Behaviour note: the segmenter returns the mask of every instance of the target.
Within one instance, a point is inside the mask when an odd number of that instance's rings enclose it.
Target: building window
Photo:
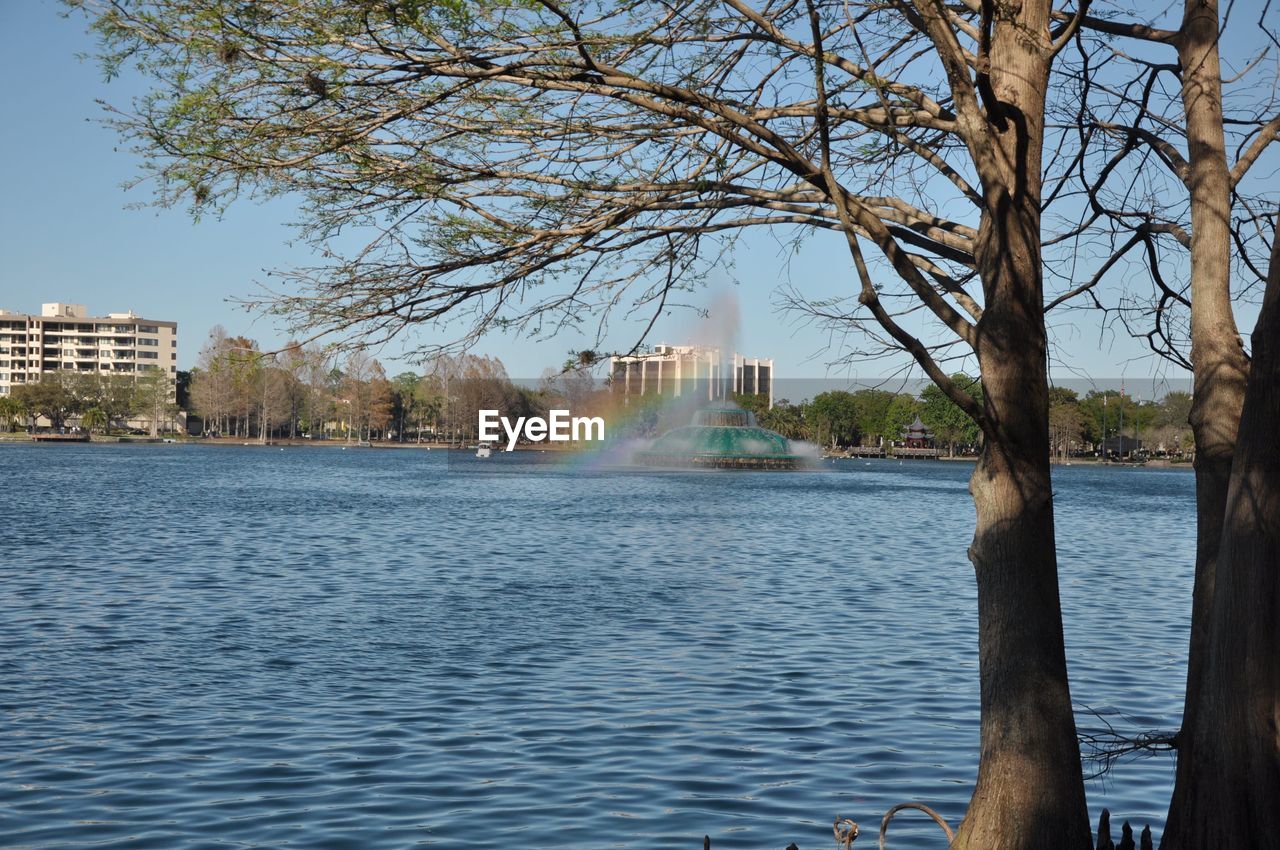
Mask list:
[[[137,341],[139,345],[150,346],[158,346],[158,339],[152,338],[148,338],[140,337]]]
[[[154,334],[159,332],[159,328],[157,326],[145,325],[138,325],[138,332],[143,333],[149,333]]]

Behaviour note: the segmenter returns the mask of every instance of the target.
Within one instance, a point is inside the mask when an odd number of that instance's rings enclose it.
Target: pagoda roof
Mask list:
[[[931,434],[932,432],[921,420],[918,414],[914,420],[903,432],[904,434],[911,433],[916,433]]]

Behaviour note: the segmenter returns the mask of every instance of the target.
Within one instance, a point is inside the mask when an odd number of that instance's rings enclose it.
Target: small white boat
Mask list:
[[[492,451],[490,445],[481,444],[477,446],[475,457],[479,458],[490,458]]]

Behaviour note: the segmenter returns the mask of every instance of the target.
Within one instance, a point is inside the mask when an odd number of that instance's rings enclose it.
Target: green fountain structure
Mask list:
[[[806,459],[794,451],[790,441],[776,432],[759,426],[752,413],[731,402],[718,402],[695,412],[692,424],[672,429],[659,437],[645,450],[635,454],[635,462],[649,467],[766,470],[784,470],[800,468]]]

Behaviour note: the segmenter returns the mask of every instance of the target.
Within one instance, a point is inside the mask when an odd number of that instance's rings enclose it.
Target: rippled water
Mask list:
[[[905,799],[931,802],[954,823],[962,815],[976,767],[977,709],[974,584],[964,552],[973,529],[966,464],[847,461],[820,472],[645,474],[562,468],[534,455],[494,457],[508,475],[470,475],[437,452],[182,446],[0,446],[5,485],[0,604],[0,846],[7,848],[410,848],[698,848],[705,833],[717,848],[829,847],[835,814],[861,821],[868,844],[884,809]],[[1122,712],[1121,729],[1174,728],[1180,711],[1193,553],[1192,475],[1184,471],[1066,468],[1054,472],[1072,696],[1083,705]],[[1092,815],[1104,807],[1160,831],[1174,764],[1164,757],[1121,765],[1106,782],[1089,784]],[[943,847],[937,827],[897,820],[898,846]]]

